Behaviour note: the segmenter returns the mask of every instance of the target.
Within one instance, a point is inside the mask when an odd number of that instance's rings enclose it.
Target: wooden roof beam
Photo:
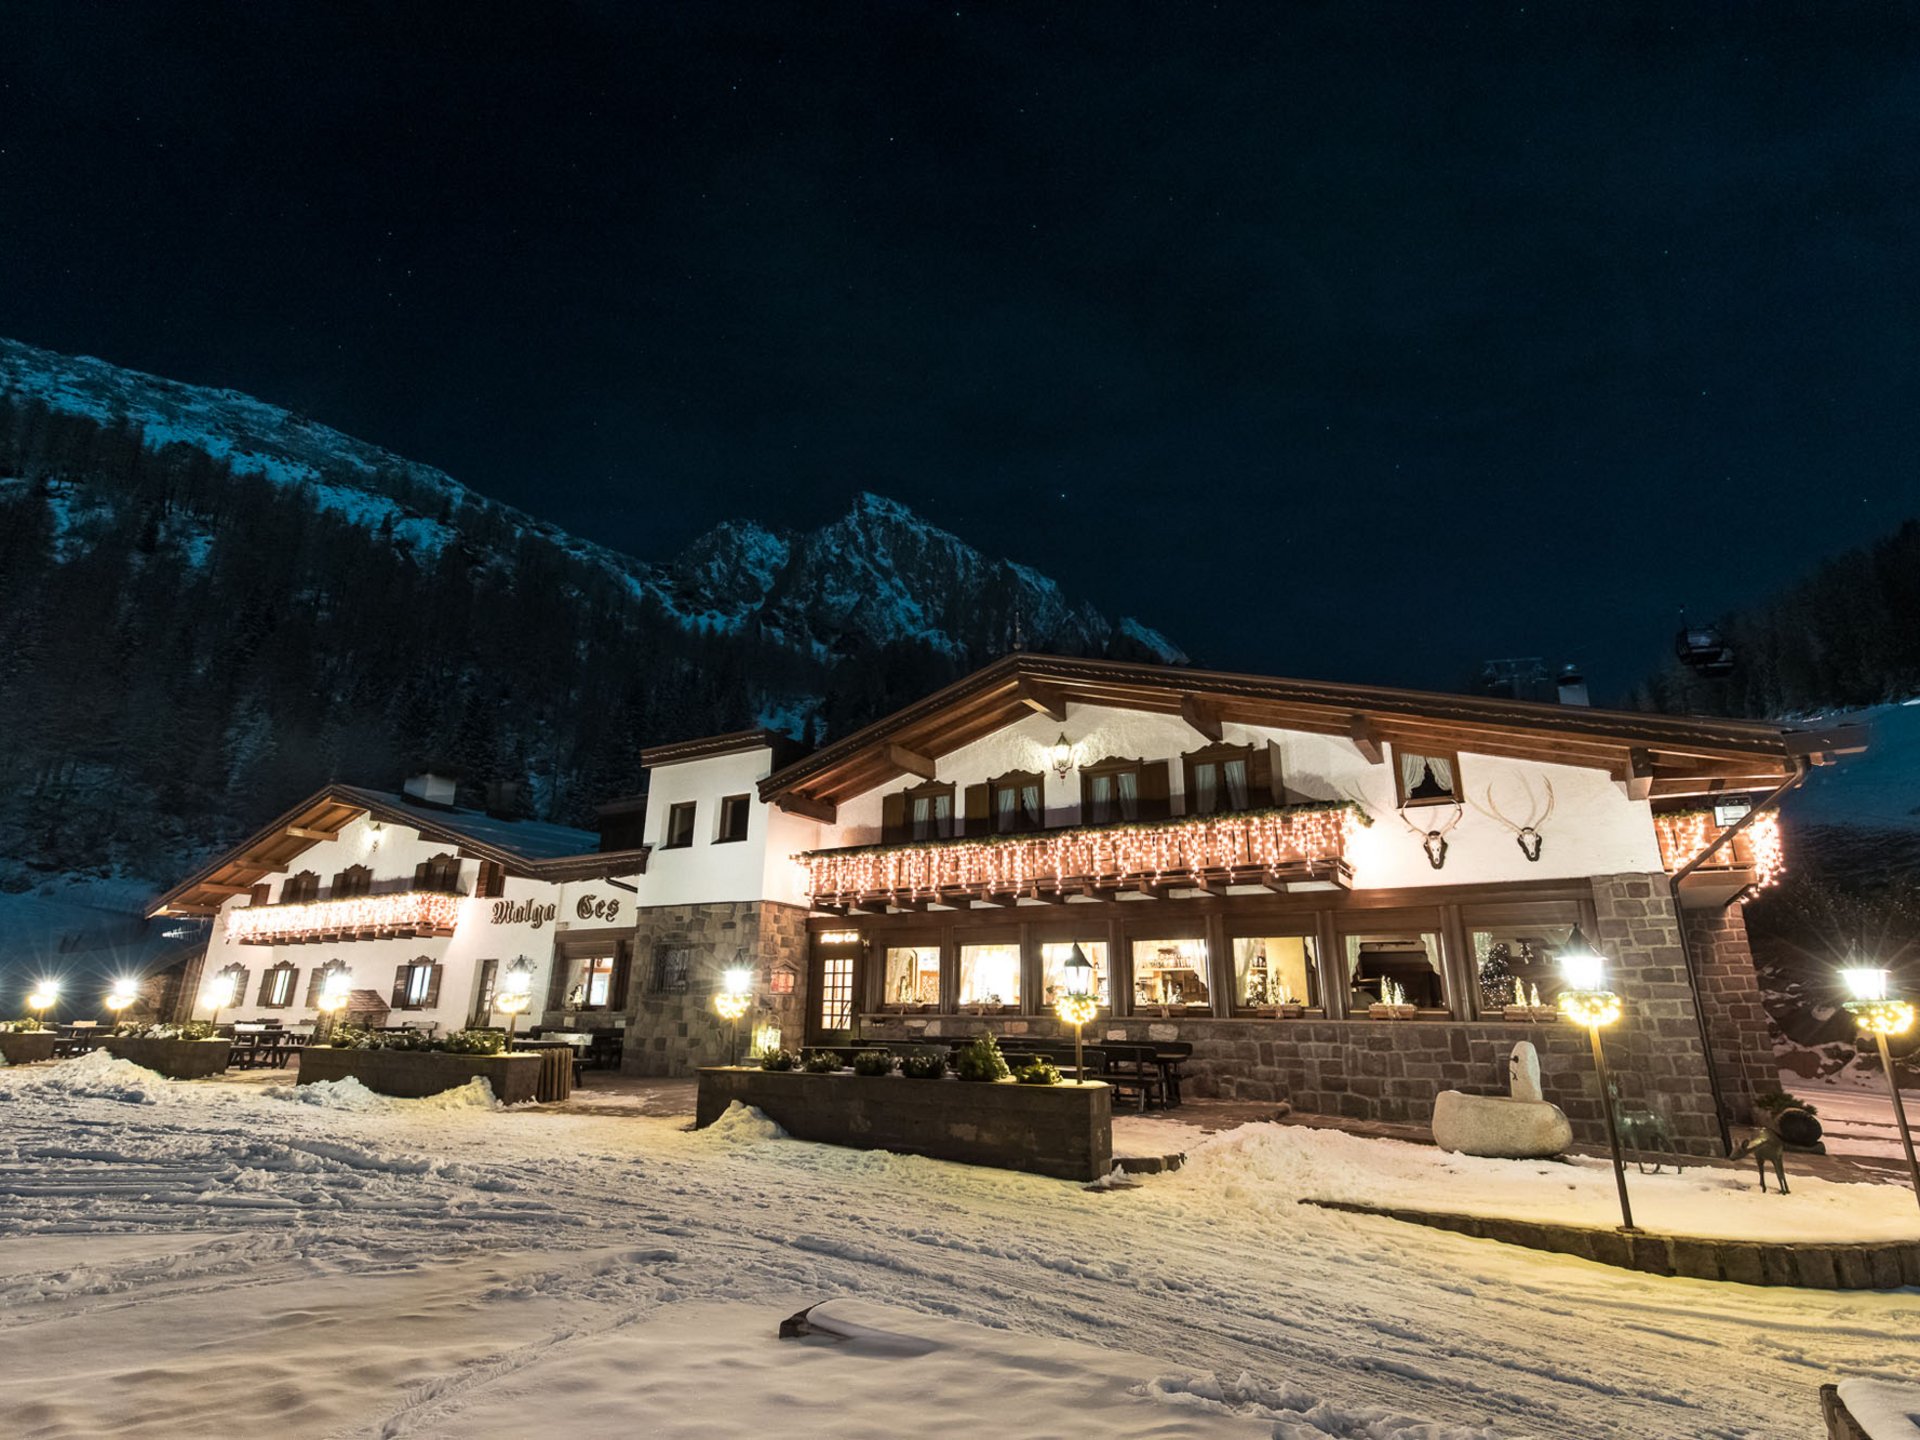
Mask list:
[[[291,825],[286,828],[285,834],[289,838],[312,842],[335,841],[339,839],[341,833],[340,829],[331,829]]]
[[[1365,714],[1354,714],[1348,722],[1347,735],[1367,763],[1376,765],[1383,764],[1385,759],[1384,746],[1370,719]]]
[[[1628,749],[1625,782],[1626,799],[1633,802],[1645,801],[1651,798],[1655,767],[1651,753],[1645,748],[1636,747]]]
[[[1180,713],[1183,720],[1205,739],[1213,743],[1221,743],[1224,735],[1222,720],[1218,708],[1210,703],[1192,695],[1182,695],[1180,703]]]
[[[1064,723],[1067,718],[1068,701],[1064,692],[1058,687],[1044,682],[1023,677],[1017,683],[1015,693],[1018,700],[1032,710],[1057,722]]]
[[[835,823],[837,816],[837,808],[833,803],[797,792],[779,796],[775,801],[776,806],[783,811],[823,823]]]
[[[936,765],[934,759],[897,743],[886,743],[883,753],[886,763],[892,767],[925,780],[933,780],[936,775]]]

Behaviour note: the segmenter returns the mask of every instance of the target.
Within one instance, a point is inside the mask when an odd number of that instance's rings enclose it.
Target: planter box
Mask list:
[[[734,1100],[760,1110],[795,1138],[1019,1170],[1071,1180],[1093,1181],[1107,1174],[1112,1168],[1111,1090],[1104,1084],[1046,1086],[890,1077],[767,1071],[744,1067],[708,1067],[700,1069],[696,1126],[710,1126]]]
[[[1542,1022],[1558,1018],[1559,1012],[1556,1007],[1548,1006],[1509,1005],[1504,1008],[1503,1018],[1513,1021]]]
[[[543,1057],[536,1053],[505,1053],[494,1055],[453,1054],[441,1052],[363,1049],[347,1049],[310,1045],[301,1052],[297,1082],[303,1084],[354,1078],[376,1093],[402,1098],[422,1098],[464,1086],[476,1077],[488,1081],[496,1098],[509,1105],[536,1101]]]
[[[57,1034],[51,1030],[30,1032],[0,1032],[0,1053],[9,1065],[21,1065],[52,1060]]]
[[[102,1047],[117,1058],[126,1060],[172,1079],[196,1079],[224,1073],[227,1068],[232,1045],[228,1039],[206,1040],[107,1037]]]
[[[1391,1004],[1375,1003],[1369,1006],[1368,1017],[1377,1020],[1411,1020],[1418,1016],[1418,1007],[1411,1004]]]

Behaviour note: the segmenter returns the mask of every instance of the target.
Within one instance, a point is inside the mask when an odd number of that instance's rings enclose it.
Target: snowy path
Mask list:
[[[0,1215],[0,1329],[13,1435],[203,1434],[236,1409],[271,1409],[283,1434],[442,1434],[485,1415],[487,1433],[586,1348],[700,1302],[752,1302],[779,1314],[833,1295],[1155,1357],[1139,1379],[1214,1373],[1231,1387],[1247,1371],[1241,1410],[1283,1436],[1806,1436],[1816,1422],[1815,1387],[1837,1374],[1920,1380],[1914,1296],[1766,1290],[1657,1279],[1297,1204],[1286,1172],[1240,1131],[1198,1149],[1187,1170],[1106,1195],[1036,1178],[760,1138],[753,1124],[689,1135],[662,1118],[473,1111],[421,1103],[353,1113],[279,1099],[257,1087],[158,1085],[144,1105],[55,1087],[55,1070],[0,1072]],[[1443,1423],[1433,1431],[1360,1420],[1376,1407]]]

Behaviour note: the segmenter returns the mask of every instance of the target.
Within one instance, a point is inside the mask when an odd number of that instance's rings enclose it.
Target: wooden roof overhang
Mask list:
[[[364,815],[413,829],[425,838],[449,846],[462,857],[499,863],[509,875],[557,882],[645,872],[649,847],[548,858],[532,858],[460,831],[452,813],[400,804],[387,795],[350,786],[329,784],[159,897],[147,915],[213,915],[232,896],[246,894],[259,882],[290,869],[299,856],[318,843],[337,839],[346,826]]]
[[[1037,711],[1064,723],[1069,705],[1078,703],[1182,716],[1199,736],[1215,740],[1226,722],[1344,737],[1372,762],[1383,759],[1383,745],[1450,749],[1604,770],[1636,799],[1701,795],[1775,787],[1802,767],[1865,749],[1868,733],[1859,725],[1800,730],[1762,722],[1627,712],[1368,686],[1334,684],[1091,659],[1015,653],[772,774],[759,785],[762,799],[789,811],[831,821],[839,804],[907,774],[925,775],[939,758]]]

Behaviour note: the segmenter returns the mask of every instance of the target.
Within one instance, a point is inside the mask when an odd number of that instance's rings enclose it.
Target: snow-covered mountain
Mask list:
[[[976,663],[1006,649],[1016,634],[1029,648],[1098,654],[1113,651],[1169,663],[1185,663],[1186,655],[1164,636],[1130,617],[1113,622],[1088,603],[1070,601],[1052,579],[1020,563],[991,557],[890,499],[862,493],[846,516],[809,533],[777,534],[749,519],[724,522],[667,562],[650,565],[479,495],[444,473],[237,391],[200,387],[0,338],[0,394],[121,433],[135,433],[145,448],[186,445],[246,475],[298,493],[311,508],[380,535],[412,560],[432,560],[454,546],[481,565],[511,565],[514,548],[530,541],[656,605],[695,631],[753,635],[827,663],[862,644],[919,643],[962,663]],[[54,491],[63,544],[84,546],[85,510]]]

